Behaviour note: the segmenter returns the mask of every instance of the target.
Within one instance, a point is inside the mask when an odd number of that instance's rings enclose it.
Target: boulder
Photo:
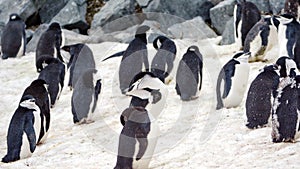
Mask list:
[[[209,38],[213,38],[217,37],[216,33],[210,28],[207,26],[201,17],[197,17],[195,18],[179,24],[176,24],[169,28],[168,30],[171,36],[171,38],[178,39],[186,39],[184,38],[193,39],[197,39],[197,40]]]
[[[107,2],[106,2],[99,12],[94,15],[94,18],[92,22],[92,29],[94,29],[100,26],[104,26],[105,24],[122,17],[126,15],[129,15],[134,13],[135,9],[135,4],[134,6],[135,0],[111,0]],[[129,27],[129,26],[126,25],[126,23],[121,23],[120,29],[122,30],[122,28],[125,29]],[[129,22],[131,21],[129,20],[128,20]]]
[[[53,18],[51,22],[58,22],[64,28],[72,30],[73,29],[78,29],[81,34],[83,34],[87,35],[87,30],[89,29],[89,25],[87,23],[85,18],[86,14],[87,5],[85,0],[70,0],[63,9],[61,9],[59,13]]]
[[[41,25],[35,30],[33,35],[31,39],[27,44],[26,48],[26,52],[34,52],[36,51],[36,47],[41,36],[43,32],[45,32],[48,28],[48,24],[43,24]]]
[[[148,5],[147,7],[143,9],[143,12],[159,12],[178,16],[186,20],[191,19],[197,16],[208,16],[209,10],[213,5],[211,1],[207,0],[187,0],[183,1],[173,0],[152,0]],[[207,5],[207,4],[211,4],[212,5]]]
[[[181,23],[186,21],[186,20],[180,17],[173,15],[163,13],[151,12],[147,12],[146,14],[145,12],[146,18],[149,22],[150,21],[158,22],[160,25],[160,30],[166,34],[168,33],[168,28],[176,24]]]
[[[271,10],[273,14],[280,14],[282,10],[283,8],[284,10],[285,0],[269,0],[270,6],[270,10]]]
[[[233,44],[235,42],[234,31],[234,19],[233,17],[228,21],[227,21],[225,29],[222,35],[222,38],[221,45],[226,45]]]
[[[38,7],[39,13],[40,18],[42,23],[49,23],[55,15],[57,15],[61,9],[63,9],[68,2],[69,0],[35,0],[35,5]]]
[[[247,0],[247,2],[251,2],[255,4],[261,12],[262,13],[269,13],[271,12],[269,0]],[[286,0],[282,0],[280,1],[284,1]],[[276,0],[278,1],[280,0]]]
[[[225,0],[214,7],[210,9],[210,16],[213,28],[215,28],[217,32],[217,33],[221,35],[225,29],[226,24],[230,19],[233,15],[234,8],[235,2],[235,0]]]
[[[0,3],[1,8],[0,11],[0,22],[5,23],[5,24],[8,22],[10,14],[15,13],[19,14],[21,18],[25,21],[28,18],[35,13],[36,9],[35,5],[34,4],[31,0],[2,0]]]

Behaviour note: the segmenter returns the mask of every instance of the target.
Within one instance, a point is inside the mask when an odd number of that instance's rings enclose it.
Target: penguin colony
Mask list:
[[[234,34],[238,50],[233,56],[222,68],[217,78],[216,93],[216,110],[224,108],[232,108],[240,106],[242,99],[246,99],[245,107],[247,119],[246,126],[251,129],[268,126],[270,121],[272,129],[271,137],[273,142],[295,142],[299,135],[300,89],[300,76],[298,71],[300,63],[300,31],[298,9],[287,1],[281,16],[263,16],[253,3],[242,0],[237,2],[234,11]],[[130,104],[120,115],[120,124],[123,128],[120,134],[115,169],[134,168],[148,168],[156,145],[159,134],[156,122],[166,103],[168,92],[166,88],[166,79],[172,71],[176,71],[176,85],[174,89],[182,101],[189,101],[197,99],[202,89],[204,58],[198,46],[193,45],[185,49],[186,53],[181,57],[177,70],[173,70],[177,52],[176,43],[168,37],[160,35],[153,41],[153,46],[157,51],[151,63],[149,64],[147,44],[147,33],[151,28],[145,24],[137,28],[133,39],[125,50],[108,57],[102,61],[118,56],[122,56],[118,74],[120,92],[131,99]],[[45,143],[50,125],[50,113],[63,90],[66,72],[69,71],[68,86],[73,95],[70,99],[73,118],[73,123],[78,124],[93,122],[92,115],[96,109],[98,99],[102,86],[102,79],[97,78],[97,70],[92,50],[85,44],[75,44],[64,46],[64,39],[59,23],[54,22],[50,24],[48,29],[43,33],[37,45],[35,66],[39,75],[24,91],[17,108],[12,115],[7,134],[7,154],[2,158],[2,162],[11,162],[21,159],[30,157],[39,144]],[[25,24],[17,14],[11,14],[1,39],[2,60],[26,55]],[[251,63],[256,61],[271,62],[265,56],[275,45],[279,45],[279,51],[274,64],[266,65],[252,82],[246,92]],[[70,59],[66,61],[60,50],[70,53]]]

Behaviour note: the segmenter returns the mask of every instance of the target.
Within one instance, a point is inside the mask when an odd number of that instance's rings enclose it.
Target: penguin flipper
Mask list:
[[[34,119],[33,115],[31,116],[27,116],[25,120],[24,128],[25,134],[26,132],[27,138],[30,146],[30,150],[32,154],[33,153],[36,147],[37,140],[36,133],[38,133],[41,131],[35,131],[34,126],[33,128],[34,124],[33,119]]]
[[[102,60],[102,62],[114,57],[124,56],[122,55],[126,52],[125,51],[121,51],[121,52],[116,53]]]
[[[225,75],[224,79],[225,81],[224,88],[224,92],[222,96],[222,98],[226,98],[228,95],[231,89],[232,81],[232,77],[234,76],[235,72],[235,65],[240,63],[235,61],[231,61],[225,66],[224,67],[224,77]]]

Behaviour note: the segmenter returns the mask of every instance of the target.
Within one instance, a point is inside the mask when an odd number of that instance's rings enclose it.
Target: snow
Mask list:
[[[172,74],[173,78],[167,86],[169,92],[166,104],[157,121],[162,134],[159,138],[155,152],[149,167],[155,169],[184,168],[287,168],[288,167],[300,168],[299,156],[300,148],[299,143],[272,143],[271,136],[271,124],[264,128],[249,130],[246,126],[245,108],[246,92],[241,105],[238,108],[215,110],[216,102],[215,86],[218,74],[221,68],[232,56],[237,50],[236,45],[218,46],[221,37],[201,41],[185,40],[175,40],[178,50]],[[93,117],[94,123],[78,125],[73,124],[71,109],[71,92],[67,87],[68,75],[66,78],[65,85],[60,98],[51,112],[51,121],[49,135],[44,144],[38,145],[32,157],[6,164],[0,162],[0,168],[113,168],[116,163],[119,134],[122,128],[119,118],[120,114],[128,106],[129,97],[121,95],[118,85],[118,68],[121,58],[113,58],[101,63],[101,60],[110,55],[125,49],[127,44],[106,42],[98,44],[88,44],[94,54],[98,71],[102,79],[102,90],[99,96],[98,105]],[[24,90],[32,81],[38,77],[35,66],[35,53],[28,53],[22,58],[0,60],[0,95],[0,129],[0,156],[3,157],[6,153],[6,136],[9,123]],[[176,94],[175,89],[175,74],[180,59],[190,45],[197,45],[203,55],[204,60],[203,83],[199,98],[188,102],[182,102]],[[250,64],[250,73],[247,87],[265,65],[275,62],[273,60],[267,63],[258,62]],[[150,61],[156,52],[150,43],[148,46]],[[273,51],[267,54],[269,59],[277,53]]]

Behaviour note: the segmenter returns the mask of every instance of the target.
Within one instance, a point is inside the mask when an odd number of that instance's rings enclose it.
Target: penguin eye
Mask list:
[[[31,99],[28,101],[32,102],[35,102],[35,99]]]

